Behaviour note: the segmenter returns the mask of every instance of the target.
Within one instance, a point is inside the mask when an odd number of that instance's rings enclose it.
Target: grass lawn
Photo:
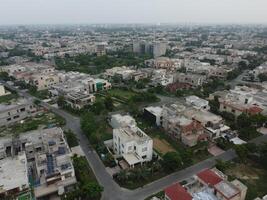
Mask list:
[[[253,200],[257,197],[262,197],[267,194],[267,169],[264,169],[260,166],[251,161],[247,161],[249,162],[245,164],[240,164],[238,163],[234,166],[227,170],[226,169],[226,174],[232,179],[238,178],[236,179],[238,179],[248,187],[247,196],[246,195],[246,200]]]
[[[78,157],[74,156],[73,159],[73,163],[75,171],[75,174],[78,181],[82,183],[93,182],[97,182],[96,178],[85,157]]]
[[[13,93],[11,93],[11,94],[3,96],[0,96],[0,103],[7,103],[14,99],[17,99],[18,97],[18,95]]]
[[[162,155],[164,155],[166,153],[175,151],[175,150],[165,139],[153,138],[153,145],[154,149]]]
[[[67,142],[70,148],[74,147],[79,145],[79,143],[76,136],[71,130],[66,130],[68,131],[64,131],[64,134],[67,140]]]
[[[49,98],[49,94],[48,90],[39,90],[41,91],[37,91],[33,92],[29,91],[30,94],[40,99],[45,99]]]
[[[135,95],[136,95],[136,93],[132,91],[120,89],[114,88],[110,89],[112,90],[107,91],[108,94],[119,99],[124,100],[128,100]]]

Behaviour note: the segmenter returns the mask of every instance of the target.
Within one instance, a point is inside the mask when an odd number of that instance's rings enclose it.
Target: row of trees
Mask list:
[[[86,158],[74,156],[73,159],[73,163],[75,171],[75,173],[78,183],[74,191],[68,193],[61,198],[64,200],[73,200],[77,199],[90,200],[95,200],[100,199],[101,195],[102,190],[103,192],[103,187],[98,184],[95,178],[93,173],[88,165]]]
[[[60,69],[68,71],[76,71],[93,74],[97,74],[102,72],[106,69],[111,68],[117,66],[143,66],[144,60],[145,60],[151,57],[148,55],[138,55],[132,52],[126,51],[119,51],[117,52],[109,53],[106,55],[101,56],[86,54],[81,54],[77,56],[73,57],[60,58],[56,58],[55,61],[58,69]]]

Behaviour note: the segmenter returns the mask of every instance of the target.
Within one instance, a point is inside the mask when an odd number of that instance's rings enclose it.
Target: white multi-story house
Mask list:
[[[135,126],[130,126],[132,127],[125,127],[114,129],[113,130],[113,149],[116,155],[119,156],[123,157],[123,159],[127,162],[130,167],[134,167],[137,164],[147,162],[152,160],[153,152],[153,140],[147,135],[139,128]]]

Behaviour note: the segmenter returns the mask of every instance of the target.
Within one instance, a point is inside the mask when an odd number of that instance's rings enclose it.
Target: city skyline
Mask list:
[[[60,0],[56,1],[48,0],[3,0],[0,4],[1,5],[0,20],[0,25],[19,24],[93,24],[112,23],[116,24],[145,23],[205,23],[212,24],[216,23],[221,24],[267,24],[267,13],[264,11],[267,6],[267,2],[263,0],[257,0],[253,1],[247,0],[237,0],[233,1],[227,0],[220,1],[214,0],[201,0],[197,1],[191,0],[148,0],[144,1],[138,0],[113,0],[107,1],[103,0],[95,1],[91,0],[87,1],[83,0]]]

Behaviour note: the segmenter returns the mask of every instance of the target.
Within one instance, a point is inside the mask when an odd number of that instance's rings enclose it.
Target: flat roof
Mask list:
[[[22,186],[27,187],[29,187],[28,175],[27,168],[27,161],[25,153],[20,154],[14,158],[10,157],[0,160],[0,188],[2,187],[4,191],[7,191],[18,187],[22,188]],[[0,190],[0,194],[1,193],[1,189]]]
[[[240,192],[238,188],[233,184],[229,183],[231,182],[226,181],[222,181],[218,183],[219,184],[214,185],[214,188],[225,197],[228,199],[229,199],[239,194]]]
[[[194,193],[193,196],[193,200],[218,200],[218,199],[213,193],[212,189],[210,188],[205,188],[205,189],[199,192]]]
[[[161,115],[163,109],[161,107],[157,107],[149,106],[150,107],[146,107],[145,109],[150,112],[156,115]]]

